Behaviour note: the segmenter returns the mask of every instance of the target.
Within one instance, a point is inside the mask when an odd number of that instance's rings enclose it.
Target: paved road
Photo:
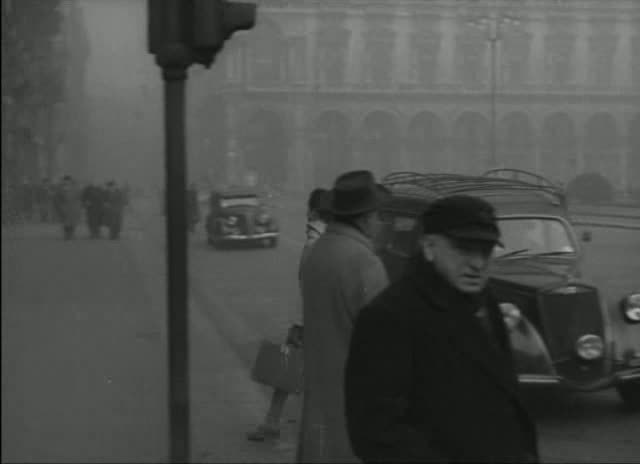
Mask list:
[[[127,231],[122,242],[79,240],[75,242],[59,241],[56,230],[24,229],[17,235],[3,235],[2,371],[2,437],[3,461],[96,462],[161,462],[166,455],[166,386],[164,313],[166,308],[162,219],[147,209]],[[249,370],[261,339],[280,340],[299,307],[297,292],[297,260],[303,237],[302,210],[283,200],[279,210],[284,234],[278,249],[243,249],[219,251],[207,247],[200,229],[189,244],[191,341],[192,458],[200,462],[292,462],[300,398],[294,398],[287,406],[284,439],[278,444],[256,444],[245,441],[244,433],[261,420],[268,403],[268,391],[250,381]],[[543,457],[546,461],[635,462],[640,454],[637,432],[640,428],[640,417],[621,412],[616,394],[612,392],[563,396],[544,395],[536,399],[536,414],[540,427]],[[605,232],[599,228],[590,246],[590,270],[603,278],[615,279],[621,289],[640,273],[629,252],[640,249],[640,239],[625,231]]]

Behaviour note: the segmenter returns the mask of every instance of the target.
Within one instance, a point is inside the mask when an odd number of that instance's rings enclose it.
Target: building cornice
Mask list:
[[[490,97],[487,93],[477,92],[411,90],[404,91],[400,90],[387,91],[371,90],[317,90],[306,88],[292,88],[288,87],[264,89],[253,87],[229,87],[219,92],[224,95],[271,99],[275,98],[284,102],[296,100],[330,102],[342,102],[367,100],[388,102],[394,100],[404,103],[408,100],[412,101],[425,99],[433,103],[440,103],[451,104],[460,102],[479,103],[487,103]],[[500,104],[516,103],[521,104],[531,103],[535,104],[546,103],[552,103],[589,104],[593,103],[618,104],[618,103],[640,105],[640,92],[590,92],[541,90],[524,92],[502,92],[496,96],[496,101]]]

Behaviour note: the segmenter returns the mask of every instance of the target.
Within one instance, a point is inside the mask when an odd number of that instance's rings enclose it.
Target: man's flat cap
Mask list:
[[[492,205],[483,199],[467,195],[454,195],[440,198],[433,202],[423,215],[423,230],[425,234],[440,234],[454,239],[491,242],[500,244],[500,231],[498,227],[494,209]]]

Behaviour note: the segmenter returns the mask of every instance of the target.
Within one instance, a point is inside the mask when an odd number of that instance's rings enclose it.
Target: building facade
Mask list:
[[[232,39],[218,59],[221,67],[213,78],[198,83],[194,96],[196,111],[191,125],[191,150],[198,170],[212,172],[222,181],[228,152],[239,153],[245,170],[254,171],[265,182],[302,190],[330,183],[338,172],[353,168],[367,168],[382,176],[392,170],[475,173],[497,166],[529,169],[564,183],[583,172],[600,171],[622,192],[640,188],[640,2],[633,0],[506,0],[488,1],[438,0],[429,1],[319,0],[280,1],[261,1],[256,29]],[[224,138],[212,142],[211,133]]]

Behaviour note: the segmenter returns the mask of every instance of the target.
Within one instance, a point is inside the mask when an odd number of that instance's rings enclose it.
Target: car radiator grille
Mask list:
[[[544,335],[550,355],[555,365],[557,373],[571,382],[582,384],[600,379],[605,374],[606,344],[606,339],[604,333],[604,322],[600,308],[600,300],[597,290],[591,287],[576,285],[569,285],[540,292],[538,298],[538,304],[544,329]],[[584,361],[579,359],[576,354],[575,347],[576,341],[585,334],[593,334],[602,337],[605,342],[605,354],[602,359],[593,361]]]

